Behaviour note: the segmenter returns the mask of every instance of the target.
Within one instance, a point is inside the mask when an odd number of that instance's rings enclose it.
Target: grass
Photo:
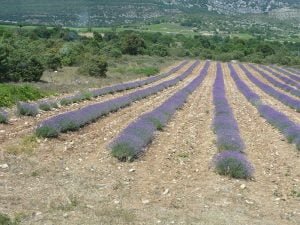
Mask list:
[[[39,89],[31,85],[26,85],[6,84],[0,84],[0,107],[9,107],[16,104],[19,101],[21,101],[38,100],[50,94]]]
[[[136,68],[130,68],[129,71],[135,73],[135,74],[139,74],[149,76],[154,75],[159,73],[159,69],[156,67],[138,67]]]
[[[41,82],[34,84],[34,85],[48,92],[55,93],[69,93],[77,91],[84,93],[89,88],[100,88],[100,87],[112,85],[117,83],[130,81],[135,79],[142,78],[155,74],[162,68],[175,64],[175,59],[171,57],[155,57],[143,55],[144,56],[134,56],[124,55],[120,58],[107,61],[109,62],[108,70],[106,78],[99,78],[91,77],[84,75],[80,74],[77,67],[65,67],[61,69],[56,73],[55,72],[47,71],[43,74],[42,79],[45,82]]]
[[[18,223],[18,221],[11,219],[9,216],[2,213],[0,213],[0,225],[17,225]]]
[[[37,142],[37,137],[34,135],[30,135],[22,138],[21,143],[13,145],[7,148],[7,152],[14,155],[19,155],[24,153],[29,155],[33,153],[35,148],[36,148],[38,141]]]

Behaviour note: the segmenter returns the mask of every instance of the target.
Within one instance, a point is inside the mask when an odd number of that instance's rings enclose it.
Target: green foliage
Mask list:
[[[52,54],[48,56],[47,61],[47,68],[53,70],[57,70],[57,69],[62,67],[62,61],[60,57],[56,55]]]
[[[8,216],[4,214],[0,213],[0,225],[16,225],[17,223],[18,222],[14,221]]]
[[[36,88],[32,86],[28,85],[22,85],[4,84],[0,84],[0,107],[7,107],[11,106],[15,104],[19,101],[22,101],[37,100],[46,96],[48,94],[44,92],[43,92]]]
[[[113,29],[102,32],[94,32],[94,37],[81,37],[76,31],[60,27],[48,28],[42,26],[31,30],[18,28],[14,31],[9,29],[2,31],[2,41],[0,45],[0,82],[15,81],[38,81],[43,73],[44,68],[56,70],[62,66],[76,66],[80,67],[79,72],[87,75],[99,77],[105,77],[108,67],[107,62],[101,57],[105,56],[107,60],[112,59],[121,58],[124,54],[135,55],[144,55],[164,57],[195,57],[203,59],[208,59],[224,61],[235,60],[269,64],[300,65],[300,57],[298,53],[300,46],[300,42],[280,42],[270,41],[264,36],[255,37],[251,36],[247,38],[241,36],[218,35],[212,36],[173,34],[164,34],[157,32],[144,32],[124,30],[120,31]],[[150,75],[155,72],[142,71],[142,73]],[[191,20],[186,23],[194,24]],[[203,26],[203,22],[198,26]]]
[[[81,73],[96,77],[106,77],[106,73],[108,69],[108,64],[106,60],[102,57],[93,57],[89,59],[86,59],[85,63],[83,64],[79,70]]]
[[[141,54],[145,48],[146,48],[144,39],[143,39],[138,35],[134,33],[128,33],[130,34],[125,34],[125,35],[122,42],[122,52],[125,54],[134,55]]]

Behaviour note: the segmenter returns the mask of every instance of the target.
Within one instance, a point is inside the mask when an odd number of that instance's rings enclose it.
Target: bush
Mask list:
[[[53,101],[54,102],[48,101],[45,100],[45,101],[38,102],[40,103],[38,105],[40,109],[44,111],[49,111],[53,109],[51,108],[56,108],[58,107],[57,103]]]
[[[168,49],[165,46],[161,45],[154,45],[151,49],[150,51],[150,55],[156,55],[161,57],[165,57],[169,55]]]
[[[28,60],[27,61],[23,59],[19,61],[20,60],[15,61],[13,60],[11,67],[10,65],[9,77],[9,81],[25,81],[30,82],[35,81],[39,81],[42,76],[44,71],[44,67],[40,61],[33,57]]]
[[[48,56],[46,64],[47,64],[47,68],[53,70],[57,70],[57,69],[62,67],[62,61],[60,57],[55,55],[52,55]]]
[[[108,68],[108,64],[106,60],[104,58],[100,57],[97,58],[93,57],[82,65],[78,71],[84,74],[87,74],[91,76],[98,77],[105,77],[108,75],[106,75]]]
[[[0,107],[7,107],[11,106],[15,104],[19,101],[37,100],[46,96],[47,94],[32,86],[28,85],[22,85],[4,84],[0,84]]]
[[[0,109],[0,123],[8,123],[8,113],[5,111]]]
[[[24,102],[18,102],[17,107],[17,111],[19,115],[30,116],[36,116],[38,113],[38,106],[35,104],[28,103]]]
[[[141,37],[134,33],[131,33],[124,36],[122,43],[122,50],[124,54],[134,55],[141,54],[146,46],[145,45],[145,41]]]

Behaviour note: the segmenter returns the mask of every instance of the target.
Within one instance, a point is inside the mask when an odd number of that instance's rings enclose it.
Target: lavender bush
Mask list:
[[[225,151],[216,155],[213,159],[213,163],[217,172],[222,175],[226,175],[235,178],[242,179],[246,179],[253,176],[254,169],[245,156],[245,155],[239,152],[235,151]]]
[[[300,82],[300,77],[289,72],[285,70],[275,66],[271,66],[271,68],[277,71],[278,71],[283,74],[287,76],[293,80],[299,82]]]
[[[71,130],[75,130],[85,125],[95,121],[99,118],[111,112],[113,112],[130,105],[133,102],[157,93],[162,90],[169,87],[176,85],[180,81],[190,75],[196,66],[200,64],[198,60],[185,71],[185,72],[178,76],[170,80],[165,81],[154,86],[139,90],[123,96],[103,102],[87,106],[82,108],[78,110],[68,112],[58,115],[46,120],[39,124],[36,130],[36,135],[44,137],[49,137],[58,136],[59,133],[66,132]],[[47,131],[51,132],[48,135]]]
[[[56,101],[44,100],[37,103],[38,104],[38,108],[44,111],[49,111],[53,109],[54,108],[58,108],[58,103],[57,105]]]
[[[299,151],[300,150],[300,146],[299,142],[300,138],[300,125],[295,123],[289,119],[286,115],[267,105],[262,103],[258,95],[253,92],[240,78],[233,67],[232,64],[228,64],[229,70],[230,68],[230,73],[237,86],[239,90],[247,99],[250,102],[257,108],[261,116],[266,119],[268,123],[269,123],[278,129],[287,139],[290,143],[294,143]]]
[[[19,102],[17,104],[17,112],[19,115],[30,116],[35,116],[39,113],[38,109],[38,105],[33,103]]]
[[[267,71],[276,77],[281,80],[288,85],[291,85],[297,88],[298,89],[300,89],[300,84],[297,82],[291,79],[276,72],[272,70],[266,66],[262,65],[260,65],[261,68]]]
[[[146,147],[152,140],[154,136],[155,131],[160,130],[166,125],[172,116],[178,109],[182,107],[186,100],[189,95],[200,85],[207,74],[208,69],[210,65],[210,62],[206,62],[205,66],[201,71],[199,75],[189,84],[184,88],[180,90],[173,95],[169,98],[162,104],[156,108],[152,111],[144,114],[140,116],[137,120],[128,125],[113,141],[109,146],[111,150],[113,156],[123,161],[130,161],[142,154]]]
[[[0,123],[8,123],[8,114],[5,110],[1,109],[0,110]]]
[[[252,170],[249,169],[252,167],[243,154],[245,146],[243,140],[241,139],[237,122],[234,117],[232,110],[226,98],[225,88],[222,68],[220,62],[217,65],[217,72],[215,82],[213,88],[213,100],[215,108],[214,118],[213,125],[213,129],[217,136],[217,148],[221,153],[214,157],[213,163],[217,172],[222,175],[228,175],[235,178],[249,178],[252,174]]]
[[[273,78],[263,71],[259,69],[253,65],[249,64],[250,67],[257,72],[268,81],[276,87],[277,87],[297,97],[300,97],[300,91],[288,85],[282,83]]]
[[[239,64],[240,67],[244,72],[249,79],[250,80],[263,91],[276,99],[286,105],[293,109],[294,109],[298,112],[300,112],[300,100],[296,99],[293,98],[287,95],[280,92],[268,85],[264,83],[251,74],[252,73],[248,70],[247,70],[245,66],[241,64]]]

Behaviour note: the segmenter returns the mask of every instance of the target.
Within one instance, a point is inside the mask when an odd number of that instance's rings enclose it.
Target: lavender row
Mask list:
[[[176,111],[183,106],[187,98],[202,82],[206,76],[210,65],[210,62],[207,61],[204,67],[201,71],[199,75],[190,83],[185,87],[177,92],[169,98],[162,104],[156,108],[152,111],[144,114],[140,116],[137,120],[131,123],[110,143],[109,148],[112,152],[112,155],[120,160],[125,161],[127,160],[130,161],[142,154],[144,152],[145,148],[152,140],[154,136],[155,131],[160,130],[165,126]]]
[[[295,81],[291,79],[276,72],[272,70],[266,66],[262,65],[260,65],[261,68],[267,71],[275,76],[281,80],[288,85],[291,85],[297,88],[298,89],[300,89],[300,84],[299,84]]]
[[[299,76],[300,76],[300,70],[295,68],[287,67],[284,68],[284,69],[289,71],[290,72]]]
[[[254,70],[257,72],[268,81],[276,87],[277,87],[297,97],[300,97],[300,90],[298,90],[288,85],[282,83],[273,78],[263,71],[259,69],[253,65],[250,64],[249,66]]]
[[[63,98],[57,101],[62,105],[68,105],[86,100],[90,100],[91,98],[95,98],[103,95],[116,93],[121,91],[128,90],[143,86],[160,80],[167,77],[176,72],[185,66],[188,62],[189,61],[184,61],[169,71],[165,73],[159,74],[161,75],[152,76],[148,78],[140,80],[127,82],[125,83],[121,83],[114,85],[102,88],[84,92],[78,93],[74,95]],[[38,102],[39,109],[40,107],[43,111],[44,109],[40,106],[50,105],[51,107],[51,102],[43,101],[45,102],[39,103]],[[50,110],[48,106],[47,109],[49,109]]]
[[[293,74],[287,71],[275,66],[271,66],[271,68],[277,71],[278,71],[283,74],[289,77],[295,81],[300,82],[300,77]]]
[[[217,136],[217,147],[220,153],[217,154],[213,159],[213,163],[217,172],[222,175],[227,175],[236,178],[248,178],[252,176],[253,172],[253,167],[247,159],[244,153],[245,146],[240,134],[237,122],[234,116],[231,108],[226,98],[223,71],[219,62],[217,65],[217,72],[215,82],[213,88],[213,100],[215,108],[213,127],[214,131]]]
[[[244,81],[242,81],[233,67],[232,64],[228,64],[230,71],[230,73],[237,86],[239,90],[247,99],[250,102],[257,108],[261,116],[266,119],[268,123],[269,123],[278,129],[287,139],[291,143],[296,144],[297,149],[300,150],[300,125],[295,123],[289,119],[286,115],[267,105],[262,103],[259,96],[255,93],[248,87]]]
[[[165,73],[140,80],[123,83],[118,84],[98,89],[89,91],[80,92],[70,96],[64,97],[58,100],[43,100],[36,103],[32,103],[20,102],[17,106],[17,110],[18,114],[28,116],[36,116],[39,112],[39,110],[45,111],[49,111],[59,107],[59,105],[65,106],[68,105],[86,100],[90,100],[97,97],[108,94],[112,94],[118,92],[132,89],[146,85],[157,81],[167,77],[176,72],[186,65],[189,61],[183,61],[182,63]]]
[[[175,85],[179,82],[184,79],[191,74],[195,67],[199,65],[199,61],[196,61],[184,72],[180,75],[170,80],[157,84],[157,85],[133,92],[129,94],[100,103],[90,105],[85,107],[78,110],[67,112],[53,117],[46,120],[39,124],[36,130],[36,135],[44,137],[57,137],[60,133],[64,132],[77,130],[81,127],[87,124],[91,123],[95,121],[99,118],[111,112],[114,112],[122,108],[129,106],[133,102],[147,97],[151,95],[155,94],[164,89]]]
[[[294,109],[298,112],[300,112],[300,100],[296,99],[293,98],[289,96],[278,91],[277,90],[261,81],[254,76],[252,74],[249,70],[247,70],[245,66],[241,64],[239,64],[240,67],[244,72],[249,79],[250,80],[263,91],[269,95],[273,97],[281,102],[286,105],[293,109]]]

